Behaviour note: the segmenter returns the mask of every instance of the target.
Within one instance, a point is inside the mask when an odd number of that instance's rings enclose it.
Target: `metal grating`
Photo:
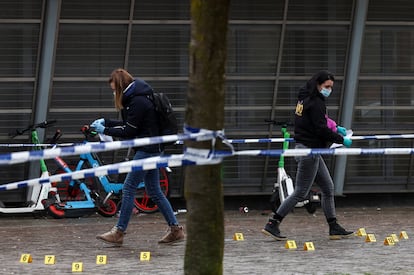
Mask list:
[[[142,1],[138,0],[103,1],[62,0],[53,72],[52,88],[49,94],[48,119],[58,119],[58,126],[46,130],[46,136],[50,136],[59,127],[64,134],[61,142],[80,142],[82,138],[79,128],[98,117],[117,117],[112,100],[112,94],[107,84],[107,76],[115,67],[127,67],[133,74],[146,80],[156,89],[167,93],[172,100],[182,125],[184,118],[188,80],[188,48],[191,28],[189,2],[176,0]],[[343,0],[326,1],[282,0],[232,1],[229,18],[225,120],[225,128],[228,138],[245,138],[279,136],[279,129],[271,129],[262,122],[273,113],[276,120],[292,121],[298,88],[317,70],[330,69],[337,77],[333,93],[328,102],[329,116],[340,121],[342,100],[348,60],[355,1]],[[413,18],[414,2],[407,0],[369,2],[362,54],[358,91],[353,112],[352,127],[356,134],[372,134],[410,132],[414,129],[414,121],[412,109],[414,98],[413,79]],[[46,46],[42,44],[42,26],[48,23],[48,18],[43,18],[46,6],[44,1],[17,0],[0,2],[0,33],[4,39],[0,43],[0,114],[0,139],[3,143],[28,141],[26,136],[12,142],[7,135],[11,128],[22,128],[32,121],[41,57],[38,52]],[[413,157],[352,156],[348,158],[344,192],[413,192]],[[268,194],[275,178],[276,158],[227,158],[223,164],[225,194]],[[23,179],[28,175],[24,164],[17,168],[1,167],[2,183]],[[174,196],[183,196],[183,168],[175,168],[172,176]],[[412,146],[412,143],[371,141],[370,143],[359,143],[354,146]],[[125,152],[103,155],[107,162],[123,160]],[[295,161],[290,157],[286,164],[291,176],[295,175]],[[238,149],[267,148],[262,145],[237,146]],[[326,162],[333,172],[334,157],[327,157]],[[179,146],[168,150],[177,153],[182,152]],[[266,160],[269,166],[265,172]]]

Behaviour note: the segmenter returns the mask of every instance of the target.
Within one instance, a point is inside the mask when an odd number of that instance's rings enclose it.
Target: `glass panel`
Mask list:
[[[350,20],[352,13],[352,1],[346,0],[311,0],[313,1],[305,0],[289,0],[288,15],[288,20],[339,20]]]
[[[411,81],[360,81],[354,114],[353,127],[368,130],[382,130],[387,132],[400,130],[401,131],[412,131],[414,128],[414,114],[413,110],[414,100],[414,86]]]
[[[260,26],[238,25],[232,25],[228,34],[227,75],[275,75],[280,36],[280,26]]]
[[[174,20],[172,19],[184,20],[188,20],[190,17],[190,1],[174,0],[153,0],[149,1],[141,0],[135,0],[134,16],[134,20],[146,20],[144,19],[152,20],[167,19]]]
[[[232,81],[227,83],[226,100],[226,106],[229,106],[242,108],[246,106],[265,106],[270,107],[272,103],[272,99],[274,83],[273,81],[266,81],[268,82],[260,81],[240,81],[234,82]]]
[[[282,20],[283,16],[284,4],[285,1],[279,0],[278,1],[272,0],[257,0],[253,1],[247,0],[238,0],[236,1],[230,1],[231,4],[230,9],[230,20]]]
[[[361,74],[378,75],[395,75],[400,76],[405,75],[412,76],[414,72],[414,59],[412,58],[414,55],[414,31],[412,27],[385,27],[369,26],[366,28],[363,46],[361,66]]]
[[[369,1],[369,4],[367,18],[368,21],[412,21],[414,12],[414,6],[412,1],[402,0],[395,0],[391,1],[383,0],[376,0],[374,1]]]
[[[2,110],[10,108],[17,109],[30,109],[32,106],[33,95],[33,91],[34,87],[32,82],[16,82],[18,83],[11,82],[7,82],[0,85],[0,109]]]
[[[0,44],[0,75],[4,77],[6,76],[11,77],[34,77],[36,70],[36,64],[38,51],[39,37],[39,24],[0,24],[2,38]]]
[[[138,75],[142,77],[150,75],[165,76],[188,76],[188,47],[190,39],[190,27],[186,25],[134,25],[132,32],[130,53],[129,60],[129,69]]]
[[[23,129],[29,125],[31,121],[31,110],[26,110],[23,112],[13,112],[16,110],[4,110],[3,108],[4,113],[0,111],[0,140],[5,143],[25,143],[29,141],[29,135],[25,136],[21,136],[11,139],[10,133],[11,134],[15,133],[16,129]]]
[[[86,1],[82,0],[62,0],[61,17],[63,19],[86,19],[90,20],[94,19],[107,20],[129,20],[130,0],[105,1],[99,0],[90,0]]]
[[[82,24],[61,24],[57,47],[55,69],[55,76],[108,76],[113,69],[119,67],[123,67],[126,45],[127,25],[98,25],[92,24],[88,25]]]
[[[113,95],[109,85],[106,81],[101,82],[54,82],[50,106],[52,108],[114,108]],[[108,77],[109,79],[110,72],[109,71]]]
[[[281,74],[286,75],[312,75],[316,72],[322,69],[328,69],[337,75],[343,75],[344,73],[348,39],[348,27],[332,26],[292,26],[288,25],[284,45],[282,65],[281,70]]]
[[[387,156],[381,155],[366,155],[362,156],[349,156],[348,158],[347,177],[381,177],[390,184],[392,184],[392,178],[401,176],[406,177],[408,176],[410,161],[410,155],[391,155]],[[385,141],[372,140],[368,141],[357,141],[358,147],[369,148],[397,148],[399,147],[412,148],[412,141],[408,140],[387,140]]]
[[[2,0],[0,3],[0,18],[3,19],[40,19],[42,12],[42,3],[45,1],[37,0]]]
[[[8,134],[18,128],[26,128],[30,123],[30,119],[32,110],[33,90],[34,90],[32,82],[6,82],[0,84],[0,139],[4,139],[6,143],[14,143],[14,141],[9,138]],[[28,134],[23,140],[28,140]],[[19,137],[15,139],[23,139],[23,137]]]

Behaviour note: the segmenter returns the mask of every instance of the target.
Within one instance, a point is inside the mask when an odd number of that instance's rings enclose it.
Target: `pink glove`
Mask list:
[[[330,119],[326,114],[325,117],[327,121],[327,127],[333,131],[333,132],[337,132],[337,124],[334,120]]]

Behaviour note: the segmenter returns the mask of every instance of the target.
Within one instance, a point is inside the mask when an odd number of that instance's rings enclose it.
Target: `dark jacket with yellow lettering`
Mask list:
[[[333,143],[343,144],[343,140],[342,136],[334,132],[327,127],[327,123],[325,115],[326,113],[326,105],[324,96],[320,94],[314,86],[310,92],[309,85],[306,85],[299,90],[298,100],[295,112],[295,134],[294,138],[296,143],[300,143],[310,148],[327,148]]]

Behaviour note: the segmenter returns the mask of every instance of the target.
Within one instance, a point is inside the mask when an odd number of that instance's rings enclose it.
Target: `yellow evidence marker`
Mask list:
[[[150,261],[150,252],[140,252],[140,261]]]
[[[44,262],[45,265],[53,265],[57,262],[56,261],[55,255],[45,255]]]
[[[20,258],[20,263],[32,263],[32,258],[31,254],[22,254]]]
[[[99,265],[103,265],[107,264],[107,256],[105,255],[97,255],[96,260],[96,264]]]
[[[365,228],[359,228],[357,232],[357,236],[366,236],[367,234]]]
[[[386,237],[384,240],[384,245],[391,246],[395,245],[395,243],[392,237],[388,236],[390,237]]]
[[[365,241],[366,242],[376,242],[376,239],[374,234],[367,234]]]
[[[233,240],[239,241],[243,241],[244,239],[244,237],[242,233],[234,233],[233,238]]]
[[[285,248],[288,249],[296,249],[297,247],[296,242],[293,240],[287,240],[285,244]]]
[[[399,240],[396,234],[392,234],[389,236],[393,239],[394,243],[400,242],[399,241]]]
[[[401,239],[408,239],[408,233],[407,235],[406,231],[401,231],[399,237]]]
[[[313,242],[305,242],[304,246],[304,250],[307,251],[314,251],[315,249],[314,244],[313,246]]]
[[[81,262],[73,262],[72,265],[72,272],[83,272],[83,263]]]

